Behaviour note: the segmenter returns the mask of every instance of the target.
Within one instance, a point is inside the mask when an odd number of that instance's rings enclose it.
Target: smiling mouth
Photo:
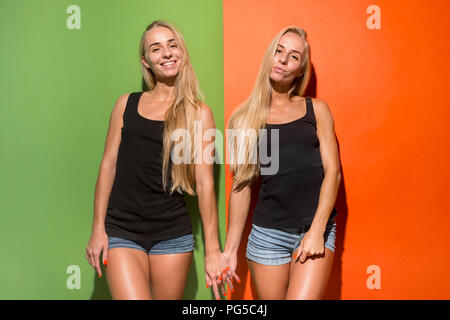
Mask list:
[[[161,66],[168,67],[172,66],[173,65],[178,61],[176,60],[170,60],[172,61],[168,61],[161,64]]]

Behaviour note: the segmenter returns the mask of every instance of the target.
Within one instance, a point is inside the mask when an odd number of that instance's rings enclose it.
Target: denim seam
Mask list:
[[[246,255],[246,256],[248,259],[257,263],[268,265],[280,265],[288,263],[292,260],[291,259],[290,257],[282,258],[271,259],[261,258],[255,256],[247,252]]]

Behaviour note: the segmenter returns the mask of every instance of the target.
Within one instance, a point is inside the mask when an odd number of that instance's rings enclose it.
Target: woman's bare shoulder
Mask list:
[[[202,103],[199,104],[199,108],[198,112],[197,119],[201,121],[209,126],[215,126],[214,115],[212,110],[209,106],[202,102]]]
[[[333,127],[333,122],[334,122],[331,110],[328,104],[325,100],[316,98],[312,98],[314,114],[315,114],[316,120],[318,122],[328,124]]]
[[[129,96],[132,93],[124,93],[126,94],[122,94],[117,98],[112,110],[111,114],[111,118],[122,119],[124,112]]]

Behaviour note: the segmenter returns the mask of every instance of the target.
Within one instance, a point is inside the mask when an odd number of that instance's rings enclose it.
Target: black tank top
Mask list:
[[[113,237],[119,237],[133,241],[141,245],[148,250],[158,241],[172,239],[192,232],[191,222],[185,202],[184,195],[175,192],[171,195],[163,191],[162,182],[162,144],[164,121],[153,120],[142,117],[138,112],[137,108],[142,92],[134,92],[129,95],[123,117],[123,125],[121,135],[121,140],[118,153],[115,177],[109,200],[105,222],[105,229],[108,236]],[[169,173],[169,186],[172,181]]]
[[[284,124],[266,124],[267,134],[267,152],[271,157],[271,129],[279,129],[279,168],[277,173],[273,175],[261,175],[261,187],[253,215],[252,223],[262,227],[277,229],[291,233],[299,233],[302,228],[311,225],[317,208],[321,188],[324,176],[324,171],[319,146],[319,141],[316,131],[316,121],[311,97],[306,97],[306,113],[303,117]],[[329,220],[335,217],[337,213],[334,206]],[[270,166],[270,164],[261,164],[262,168]]]

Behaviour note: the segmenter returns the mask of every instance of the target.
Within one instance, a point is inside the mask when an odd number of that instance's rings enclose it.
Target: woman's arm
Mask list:
[[[322,183],[318,205],[312,224],[311,229],[315,229],[323,234],[335,203],[341,179],[341,175],[338,151],[336,138],[334,130],[334,121],[330,110],[326,102],[314,99],[314,112],[316,117],[317,129],[317,133],[320,144],[320,150],[324,172],[324,179]]]
[[[239,284],[240,280],[238,276],[235,272],[237,267],[237,253],[241,240],[243,231],[248,214],[251,200],[251,189],[248,185],[238,192],[234,191],[234,184],[229,198],[228,219],[228,228],[225,247],[223,255],[224,255],[230,268],[230,272]]]
[[[248,214],[250,205],[251,197],[251,188],[248,186],[245,187],[238,192],[234,191],[234,184],[233,188],[230,194],[229,200],[228,217],[228,229],[226,239],[225,248],[224,252],[232,254],[237,254],[238,249],[241,241],[243,231]]]
[[[336,137],[334,130],[334,122],[328,105],[323,101],[314,98],[313,103],[317,126],[317,133],[320,144],[320,150],[324,172],[324,178],[321,186],[318,205],[310,228],[305,235],[299,247],[293,254],[294,259],[300,258],[302,263],[306,260],[308,256],[320,255],[324,253],[324,235],[325,229],[335,203],[341,179],[340,167]]]
[[[202,221],[205,244],[205,276],[208,287],[212,285],[216,299],[220,299],[217,287],[222,281],[227,268],[227,263],[221,252],[218,237],[218,214],[214,184],[214,161],[207,160],[214,160],[214,148],[208,148],[209,144],[214,143],[214,138],[210,141],[203,141],[203,134],[208,130],[215,130],[215,126],[212,110],[207,106],[202,104],[199,119],[201,126],[201,136],[195,137],[197,145],[201,146],[199,150],[202,161],[196,161],[195,168],[195,181],[200,213]],[[206,150],[211,150],[211,153],[207,153]]]
[[[128,96],[128,94],[124,94],[119,97],[116,102],[110,116],[108,133],[106,138],[104,152],[100,166],[95,189],[94,202],[94,215],[92,225],[92,234],[86,249],[86,257],[91,265],[95,268],[101,277],[101,270],[99,262],[99,255],[103,249],[103,258],[104,264],[107,260],[107,248],[108,244],[107,237],[105,230],[105,221],[107,206],[115,175],[118,150],[121,139],[121,129],[123,125],[123,114]]]

